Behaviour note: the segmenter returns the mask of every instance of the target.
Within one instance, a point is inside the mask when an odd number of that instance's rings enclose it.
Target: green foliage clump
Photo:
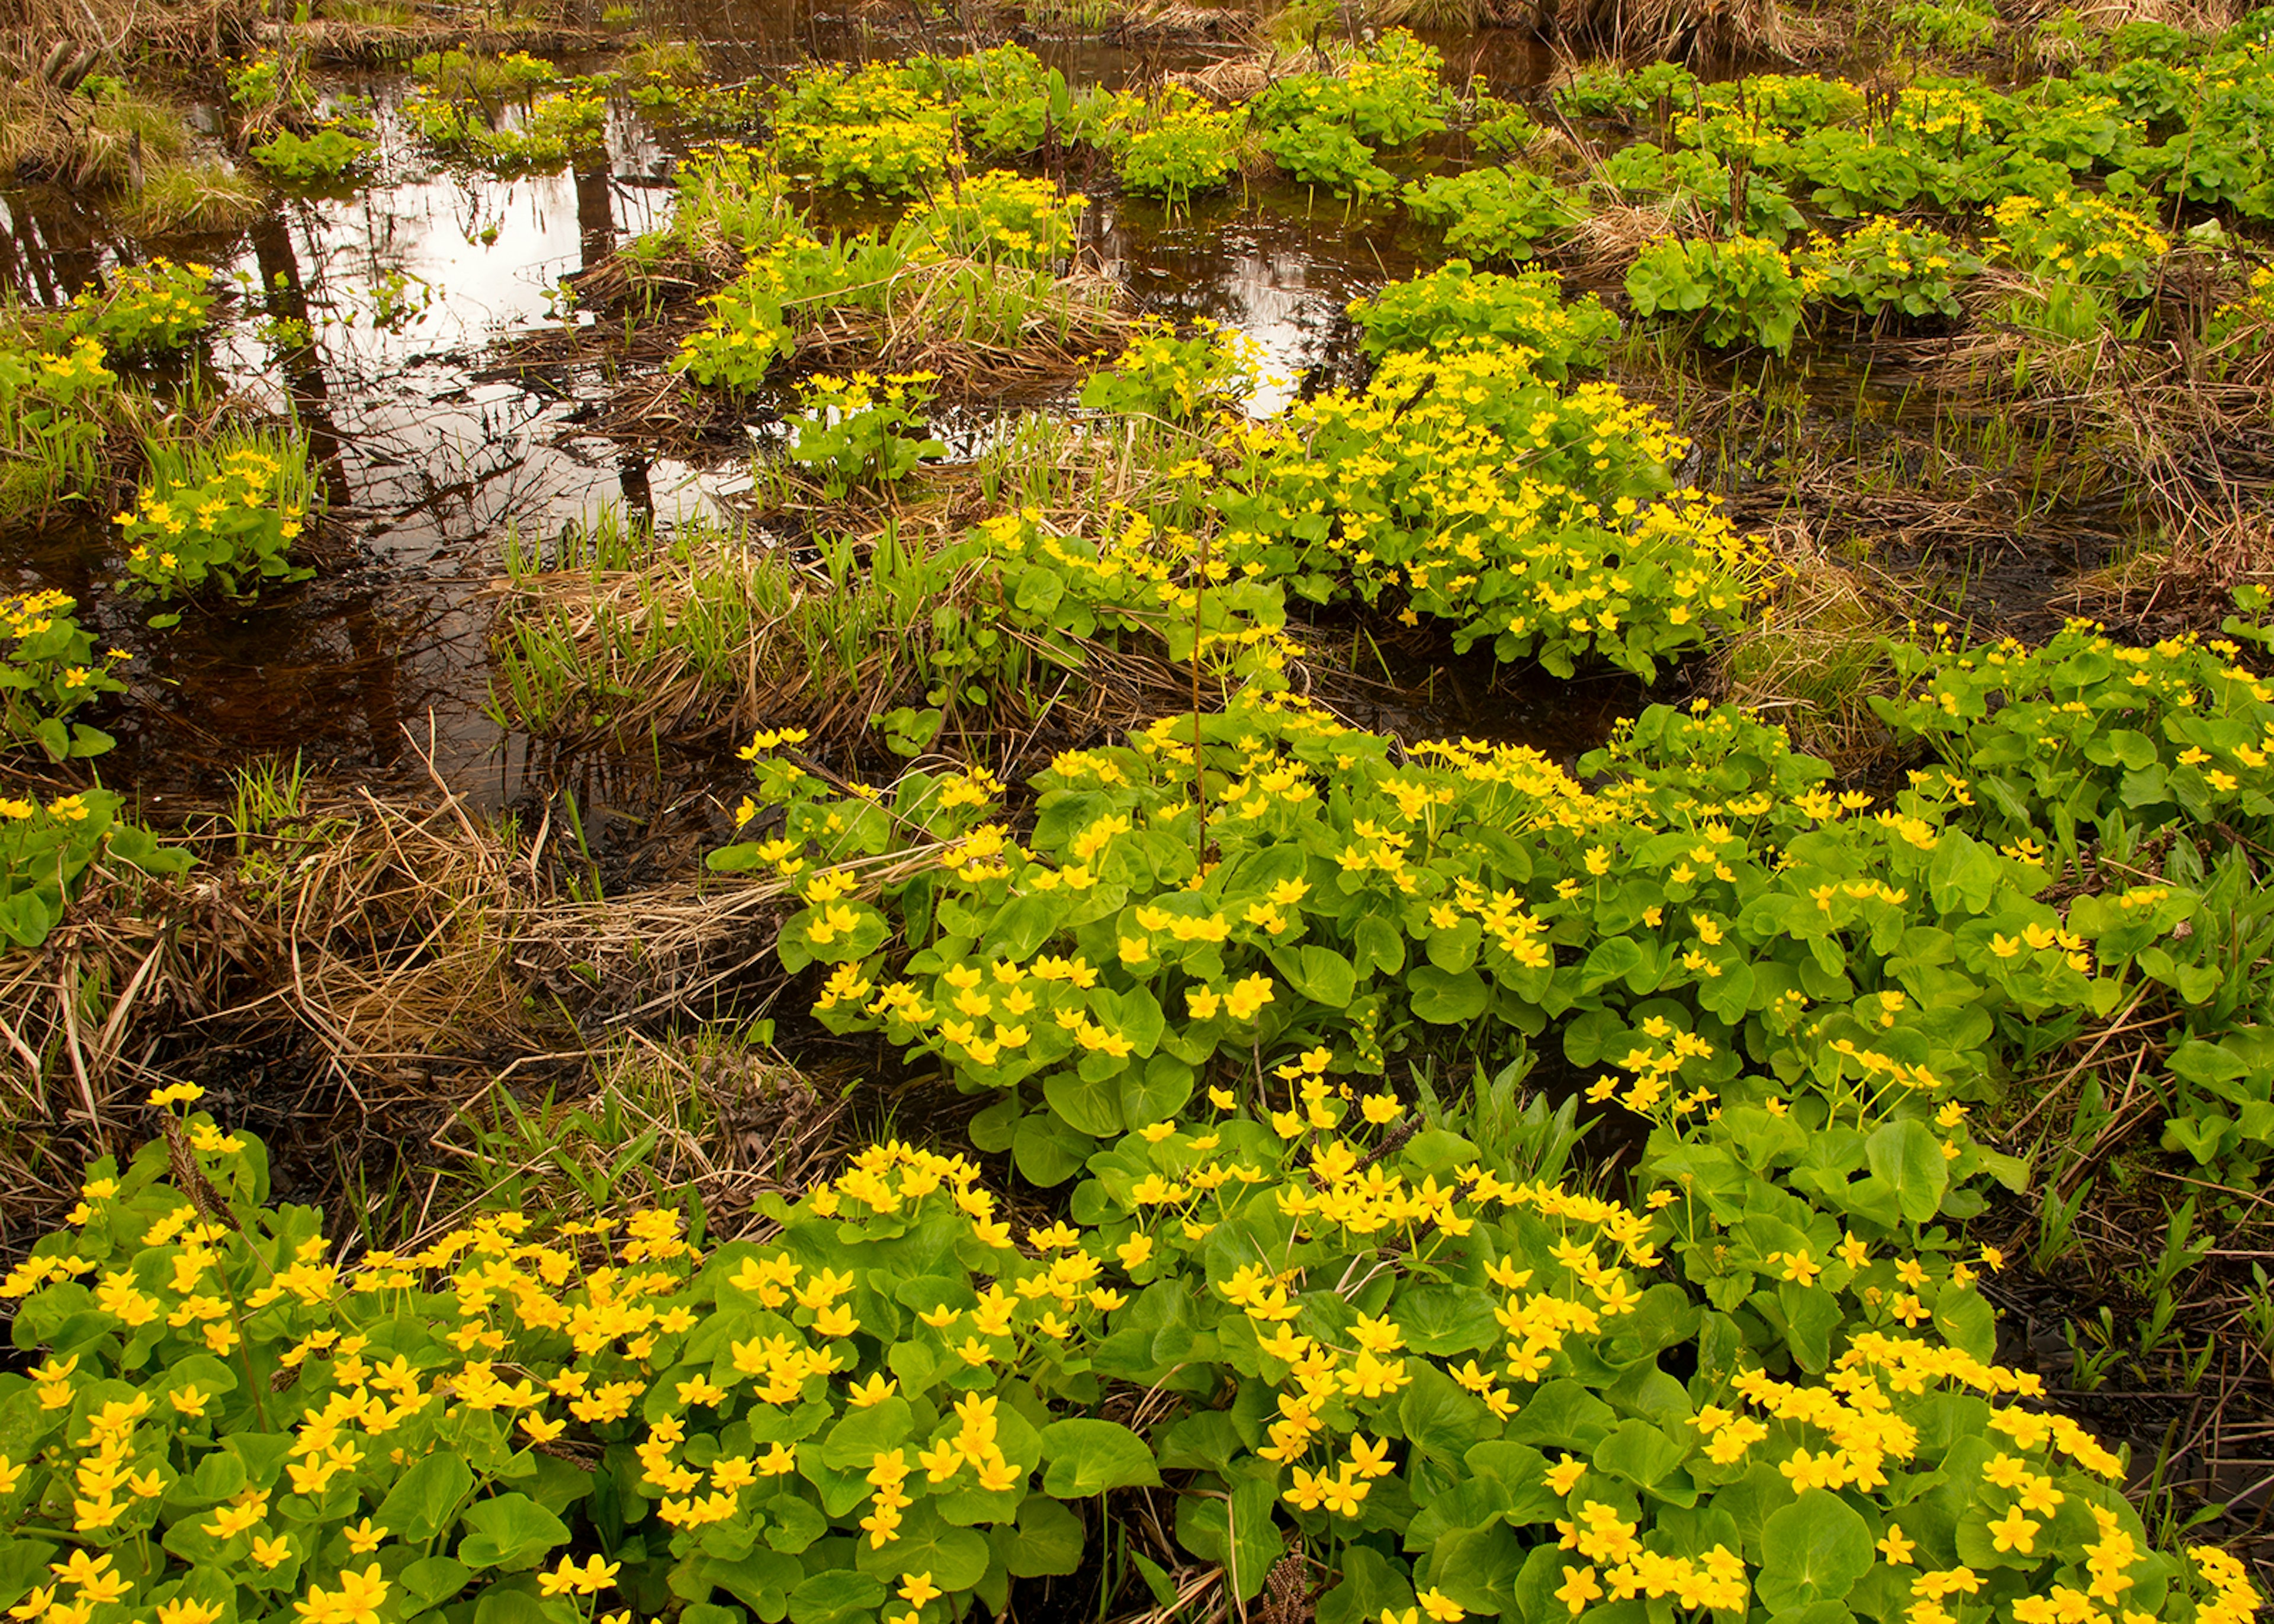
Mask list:
[[[1891,11],[1888,20],[1896,38],[1924,49],[1965,54],[1988,46],[1995,33],[1997,15],[1986,0],[1907,0]]]
[[[10,468],[0,478],[0,492],[26,510],[38,511],[66,498],[93,496],[106,477],[109,462],[103,452],[107,422],[119,399],[117,374],[109,368],[105,346],[89,333],[34,333],[0,345],[0,443],[10,454]]]
[[[1651,141],[1637,141],[1611,154],[1602,162],[1601,178],[1627,200],[1675,199],[1727,224],[1737,185],[1729,165],[1710,152],[1689,149],[1663,150]],[[1779,244],[1805,222],[1782,186],[1765,176],[1748,174],[1743,183],[1743,219],[1732,228]]]
[[[1560,280],[1548,272],[1527,272],[1514,277],[1475,271],[1466,260],[1455,259],[1427,275],[1388,285],[1374,295],[1353,301],[1348,312],[1362,331],[1364,350],[1372,357],[1397,350],[1421,350],[1465,339],[1494,339],[1526,356],[1528,365],[1542,378],[1561,383],[1573,367],[1600,369],[1608,344],[1619,335],[1619,322],[1593,293],[1570,303],[1563,298]]]
[[[1083,408],[1132,417],[1149,417],[1179,425],[1193,425],[1234,408],[1261,383],[1263,357],[1260,347],[1244,335],[1204,318],[1195,320],[1192,336],[1180,339],[1166,320],[1156,317],[1144,320],[1110,367],[1092,374],[1084,383],[1078,402]]]
[[[1981,270],[1981,261],[1943,233],[1879,215],[1836,241],[1817,233],[1796,261],[1797,274],[1807,294],[1849,304],[1874,319],[1887,309],[1909,318],[1959,316],[1958,284]]]
[[[1474,88],[1465,109],[1465,129],[1478,151],[1489,156],[1505,158],[1521,151],[1540,135],[1540,125],[1523,106],[1499,99],[1482,88],[1480,83]]]
[[[55,797],[43,803],[29,796],[0,793],[0,944],[20,949],[37,948],[60,922],[87,868],[106,854],[152,875],[184,872],[192,861],[186,850],[161,846],[149,831],[122,817],[122,799],[111,791],[93,788]]]
[[[374,141],[335,126],[324,128],[311,137],[283,130],[249,148],[249,154],[268,175],[283,183],[303,185],[336,180],[365,167],[375,147]]]
[[[1397,178],[1374,162],[1374,151],[1347,125],[1332,118],[1307,116],[1267,128],[1261,139],[1264,148],[1291,179],[1307,187],[1322,187],[1339,198],[1362,199],[1394,191]]]
[[[1223,186],[1238,169],[1238,147],[1245,128],[1244,111],[1186,106],[1171,108],[1122,140],[1116,154],[1116,169],[1124,188],[1141,195],[1158,197],[1173,206],[1182,206],[1193,194]]]
[[[446,101],[490,102],[504,100],[524,101],[538,89],[559,83],[563,76],[556,64],[521,50],[500,56],[480,55],[456,48],[417,56],[410,63],[411,77]]]
[[[877,64],[847,75],[824,69],[802,71],[776,94],[774,162],[784,172],[819,187],[885,197],[926,195],[943,180],[960,153],[954,109],[924,83],[937,77],[930,69]]]
[[[314,572],[290,563],[293,545],[321,500],[304,435],[240,430],[192,443],[164,437],[146,445],[147,469],[134,507],[117,515],[130,583],[146,596],[163,601],[184,598],[210,588],[230,598],[249,597],[265,584],[305,580]],[[166,614],[152,623],[169,625],[176,617]]]
[[[1932,1170],[1908,1198],[1897,1181],[1815,1189],[1816,1203],[1865,1237],[1916,1249],[1933,1217],[1980,1209],[1975,1180],[2019,1176],[1964,1132],[1964,1100],[1984,1098],[1992,1079],[1983,1048],[2001,1017],[2010,1036],[2042,1011],[2082,1001],[2087,977],[2056,939],[2009,961],[1999,944],[2058,916],[2030,898],[2047,883],[2042,866],[1968,837],[1954,786],[1932,777],[1871,818],[1827,788],[1828,769],[1737,712],[1653,710],[1580,769],[1600,793],[1525,748],[1436,744],[1399,761],[1386,739],[1349,731],[1284,698],[1238,698],[1224,716],[1164,718],[1116,749],[1068,753],[1035,780],[1032,823],[1013,839],[985,775],[918,773],[849,796],[778,760],[761,761],[759,803],[783,810],[778,834],[730,849],[798,877],[806,906],[782,928],[785,966],[829,965],[815,1011],[833,1030],[873,1030],[943,1066],[967,1090],[999,1096],[972,1127],[982,1149],[1010,1151],[1029,1180],[1062,1183],[1118,1136],[1173,1116],[1200,1092],[1284,1056],[1268,1116],[1284,1138],[1311,1128],[1310,1084],[1328,1065],[1355,1082],[1414,1062],[1440,1034],[1490,1015],[1502,1029],[1537,1034],[1553,1026],[1573,1064],[1614,1071],[1597,1087],[1682,1139],[1706,1128],[1713,1107],[1788,1115],[1811,1132],[1846,1121],[1942,1121]],[[856,893],[850,863],[921,846],[938,853],[930,868]],[[1904,957],[1886,919],[1951,933],[1954,957],[1933,967]],[[1821,1368],[1833,1320],[1773,1332],[1810,1368]],[[1736,821],[1696,813],[1706,795]],[[1762,1284],[1731,1277],[1736,1302]],[[1205,778],[1204,833],[1192,797]]]
[[[96,756],[111,748],[115,741],[97,728],[68,721],[72,713],[103,695],[124,691],[125,686],[111,672],[127,655],[113,649],[97,655],[94,637],[76,619],[76,600],[62,591],[45,590],[0,598],[0,635],[10,645],[0,650],[0,747],[14,749],[37,745],[51,761]]]
[[[945,252],[1001,259],[1018,263],[1048,263],[1062,259],[1073,251],[1087,197],[1062,192],[1051,182],[998,169],[957,181],[927,202],[912,208],[906,219]]]
[[[1053,138],[1062,144],[1092,137],[1111,97],[1095,86],[1075,94],[1059,69],[1046,68],[1032,50],[1018,44],[1007,44],[953,57],[925,56],[907,64],[913,85],[953,103],[958,131],[971,151],[992,158],[1017,158],[1038,151]]]
[[[1659,61],[1630,70],[1614,65],[1581,69],[1555,94],[1557,104],[1575,115],[1631,119],[1662,107],[1676,113],[1694,105],[1701,90],[1700,80],[1683,64]]]
[[[277,53],[262,52],[226,64],[225,75],[230,102],[252,115],[273,114],[282,109],[304,109],[313,105],[314,95],[299,71],[299,64],[296,58]]]
[[[179,264],[161,257],[138,265],[124,266],[113,272],[108,289],[90,286],[74,298],[68,329],[90,333],[115,351],[125,353],[179,350],[206,328],[214,302],[210,267],[194,263]]]
[[[1073,1573],[1118,1490],[1178,1485],[1175,1542],[1251,1600],[1293,1541],[1325,1553],[1328,1616],[1539,1617],[1651,1586],[1726,1611],[1960,1594],[2023,1607],[2067,1575],[2157,1624],[2244,1624],[2257,1595],[2240,1564],[2215,1549],[2158,1553],[2120,1491],[2123,1461],[2069,1418],[2029,1408],[2041,1384],[1988,1363],[1978,1289],[1949,1282],[1928,1331],[1855,1327],[1831,1364],[1764,1368],[1745,1341],[1763,1316],[1701,1305],[1675,1283],[1639,1284],[1682,1222],[1502,1164],[1446,1125],[1397,1137],[1395,1094],[1342,1099],[1307,1055],[1285,1068],[1292,1112],[1222,1098],[1148,1123],[1097,1156],[1066,1220],[1018,1234],[972,1162],[893,1142],[791,1202],[763,1198],[773,1237],[714,1246],[676,1210],[553,1225],[490,1213],[421,1248],[335,1264],[313,1209],[266,1206],[267,1147],[194,1113],[132,1158],[90,1167],[77,1220],[6,1276],[22,1341],[51,1351],[6,1387],[22,1440],[6,1470],[23,1553],[8,1585],[49,1606],[147,1605],[172,1624],[215,1624],[238,1593],[353,1624],[399,1612],[478,1607],[568,1624],[606,1606],[694,1612],[700,1624],[940,1624],[1007,1607],[1014,1579]],[[1721,1245],[1782,1275],[1754,1304],[1806,1313],[1870,1273],[1918,1267],[1859,1240],[1825,1259],[1751,1213]],[[1058,996],[1039,959],[989,996]],[[1151,1397],[1123,1422],[1095,1412],[1121,1391]],[[181,1084],[152,1095],[167,1110],[203,1092]]]
[[[1678,314],[1695,317],[1694,327],[1703,342],[1718,347],[1752,342],[1779,355],[1787,354],[1804,313],[1806,293],[1801,280],[1794,274],[1789,257],[1769,242],[1738,236],[1722,240],[1664,238],[1645,248],[1626,276],[1625,288],[1638,315]]]
[[[937,376],[929,372],[877,376],[859,372],[845,379],[819,374],[800,384],[800,395],[806,410],[788,417],[792,459],[819,472],[831,498],[841,498],[854,488],[897,484],[925,459],[945,455],[945,444],[926,434],[924,410],[933,396],[926,387]]]
[[[917,116],[870,123],[787,125],[780,128],[775,154],[787,172],[819,187],[885,197],[923,195],[944,181],[954,154],[954,132],[945,109],[935,107]]]
[[[2255,841],[2274,831],[2274,784],[2263,771],[2274,743],[2274,688],[2243,665],[2237,642],[2174,637],[2147,647],[2121,647],[2092,624],[2079,621],[2036,650],[2009,640],[1970,650],[1890,645],[1904,692],[1872,703],[1902,741],[1926,745],[1970,779],[1977,826],[2054,866],[2082,872],[2094,840],[2119,875],[2141,861],[2127,855],[2150,838],[2224,826]],[[2274,1059],[2260,1053],[2253,1028],[2235,1029],[2236,1011],[2253,1004],[2250,937],[2265,929],[2246,868],[2225,857],[2207,869],[2191,841],[2172,843],[2159,883],[2122,883],[2076,899],[2068,927],[2094,938],[2099,960],[2172,1013],[2165,1145],[2247,1179],[2274,1156]],[[2259,628],[2230,622],[2230,629],[2264,641]],[[2096,1005],[2112,1004],[2119,984],[2112,981]],[[2007,939],[1992,945],[2004,955],[2018,950]]]
[[[760,385],[776,361],[789,355],[795,339],[785,319],[778,259],[769,259],[704,301],[710,310],[702,325],[682,341],[674,366],[697,384],[738,395],[749,395]]]
[[[787,199],[784,182],[764,153],[737,141],[722,141],[700,147],[681,161],[675,175],[674,207],[669,225],[633,238],[623,250],[633,265],[653,268],[676,252],[702,263],[760,255],[789,240],[810,235],[803,212]]]
[[[1505,168],[1486,168],[1407,185],[1403,195],[1416,219],[1442,226],[1448,250],[1473,258],[1517,263],[1532,257],[1539,242],[1560,237],[1585,214],[1583,200],[1547,176],[1532,170]]]
[[[1501,661],[1531,658],[1562,676],[1589,657],[1648,676],[1661,658],[1702,643],[1743,613],[1756,568],[1751,545],[1727,523],[1712,498],[1676,486],[1669,470],[1688,448],[1655,412],[1599,382],[1564,391],[1539,376],[1525,352],[1492,340],[1467,340],[1436,349],[1389,354],[1360,396],[1337,391],[1298,405],[1286,425],[1250,434],[1247,462],[1216,500],[1225,516],[1224,554],[1318,602],[1352,593],[1368,603],[1401,597],[1407,624],[1425,613],[1449,624],[1457,650],[1488,638]]]
[[[1404,29],[1389,29],[1375,42],[1349,55],[1332,72],[1301,72],[1276,78],[1246,104],[1250,116],[1268,132],[1317,122],[1339,126],[1368,147],[1397,147],[1443,128],[1449,97],[1442,80],[1442,56]]]
[[[752,260],[739,278],[706,300],[711,311],[702,326],[683,340],[675,365],[699,384],[745,395],[757,387],[772,366],[793,350],[797,333],[813,327],[836,301],[856,289],[871,288],[901,261],[868,237],[825,243],[802,234],[784,240]]]
[[[2169,240],[2140,212],[2100,196],[2061,191],[2049,199],[2021,194],[2000,202],[1989,212],[1993,231],[1984,247],[1992,258],[2020,268],[2135,297],[2144,296],[2153,284],[2163,256],[2170,251]]]

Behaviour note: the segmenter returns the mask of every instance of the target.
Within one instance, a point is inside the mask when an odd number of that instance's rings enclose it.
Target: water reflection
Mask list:
[[[507,178],[433,167],[397,115],[401,80],[365,77],[345,86],[373,96],[380,140],[378,181],[346,194],[280,202],[218,256],[244,297],[205,357],[222,387],[261,406],[296,412],[309,432],[331,508],[314,545],[320,579],[241,612],[195,613],[163,636],[141,627],[142,606],[109,593],[109,530],[98,521],[0,539],[0,576],[51,583],[76,594],[106,636],[135,652],[135,691],[108,721],[123,741],[105,775],[150,793],[217,786],[229,769],[252,755],[300,748],[313,764],[373,774],[426,770],[404,747],[408,725],[452,785],[493,806],[516,801],[532,771],[551,779],[561,763],[504,735],[484,713],[490,581],[509,536],[548,538],[614,501],[668,525],[696,514],[724,514],[749,483],[748,455],[729,445],[699,463],[675,462],[595,432],[593,406],[621,381],[591,361],[527,368],[497,365],[498,348],[569,320],[553,290],[633,236],[668,221],[670,147],[629,108],[611,111],[603,152],[555,172]],[[1275,410],[1300,381],[1348,376],[1352,354],[1344,306],[1357,293],[1415,267],[1391,209],[1355,213],[1285,187],[1205,202],[1178,215],[1133,200],[1100,199],[1086,225],[1095,255],[1142,309],[1178,319],[1207,315],[1257,339],[1281,381],[1256,404]],[[907,49],[799,4],[720,4],[678,9],[673,30],[700,40],[722,79],[764,79],[818,54],[852,59]],[[119,247],[73,199],[50,188],[0,196],[0,283],[30,304],[56,306],[92,279]],[[1223,50],[1192,40],[1085,39],[1036,47],[1077,82],[1104,82],[1202,64]],[[1465,42],[1448,60],[1520,82],[1538,69],[1524,53],[1489,64]],[[985,442],[989,412],[958,425],[965,448]],[[164,245],[187,258],[212,243]]]

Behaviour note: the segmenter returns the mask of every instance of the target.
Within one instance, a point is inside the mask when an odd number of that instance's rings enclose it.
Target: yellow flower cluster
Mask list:
[[[2006,197],[1989,210],[1993,230],[1984,245],[1992,253],[2020,266],[2090,282],[2112,283],[2131,293],[2143,292],[2152,266],[2171,251],[2170,239],[2138,211],[2099,195],[2062,190],[2047,198],[2024,192]]]
[[[1568,1568],[1556,1594],[1574,1616],[1607,1595],[1601,1580],[1608,1580],[1608,1598],[1623,1603],[1641,1595],[1655,1602],[1671,1595],[1682,1608],[1735,1612],[1745,1608],[1749,1592],[1743,1558],[1716,1543],[1697,1560],[1647,1550],[1639,1540],[1638,1522],[1622,1517],[1615,1507],[1591,1500],[1582,1503],[1576,1519],[1555,1519],[1560,1549],[1576,1552],[1585,1565]]]
[[[1255,492],[1222,542],[1227,558],[1251,562],[1291,536],[1347,569],[1362,597],[1402,588],[1409,622],[1425,613],[1457,620],[1457,643],[1493,636],[1504,659],[1540,645],[1557,651],[1600,642],[1618,650],[1640,636],[1642,650],[1693,640],[1707,621],[1742,612],[1759,576],[1757,547],[1730,527],[1714,499],[1695,490],[1664,491],[1664,471],[1684,456],[1688,444],[1650,408],[1602,382],[1558,391],[1531,375],[1522,352],[1491,341],[1387,357],[1362,397],[1337,394],[1299,406],[1281,438],[1249,437],[1266,454],[1251,463]]]
[[[92,335],[83,334],[73,336],[64,352],[43,350],[38,356],[40,383],[49,391],[72,394],[87,389],[106,387],[117,383],[117,374],[107,366],[107,352],[102,343]]]
[[[19,641],[50,630],[59,616],[67,616],[76,608],[76,600],[67,593],[51,589],[0,597],[0,632]]]
[[[995,169],[961,180],[909,212],[908,222],[927,230],[945,246],[1002,252],[1016,259],[1054,259],[1072,251],[1078,222],[1088,199],[1081,193],[1063,193],[1048,179],[1025,177],[1009,170]]]

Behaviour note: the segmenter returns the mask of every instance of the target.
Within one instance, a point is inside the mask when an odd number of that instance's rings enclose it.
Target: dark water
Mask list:
[[[348,194],[285,199],[239,237],[139,245],[214,265],[237,284],[200,360],[210,385],[262,408],[296,412],[311,433],[330,508],[307,548],[319,576],[242,610],[195,610],[165,633],[145,628],[141,606],[108,589],[117,562],[102,515],[0,533],[0,583],[62,586],[106,641],[132,651],[132,691],[98,718],[121,742],[101,764],[107,783],[138,790],[161,822],[169,801],[210,797],[248,760],[297,752],[316,771],[403,787],[440,779],[487,808],[621,781],[642,763],[567,757],[501,728],[486,714],[492,595],[508,538],[550,538],[613,504],[651,515],[660,530],[699,516],[734,523],[752,484],[751,452],[729,440],[690,460],[598,432],[599,406],[622,380],[606,358],[531,369],[504,365],[505,350],[589,315],[563,315],[552,290],[670,215],[673,145],[629,106],[611,112],[605,153],[556,172],[505,178],[432,162],[395,115],[400,77],[358,75],[340,86],[374,96],[383,150],[376,182]],[[1086,254],[1124,283],[1139,310],[1222,320],[1260,342],[1276,376],[1254,409],[1276,410],[1300,382],[1348,372],[1347,301],[1418,264],[1394,207],[1353,212],[1280,187],[1206,200],[1177,219],[1135,200],[1101,197],[1085,221]],[[882,40],[794,6],[733,5],[679,11],[662,31],[699,41],[721,83],[770,78],[817,56],[905,55],[909,39]],[[129,250],[72,196],[47,189],[0,194],[0,286],[29,304],[58,304]],[[1563,741],[1571,710],[1540,694],[1442,680],[1449,707],[1423,685],[1380,712],[1432,730]],[[1037,44],[1076,81],[1106,83],[1201,64],[1224,52],[1206,42],[1112,40]],[[1457,81],[1480,71],[1511,87],[1539,77],[1537,49],[1513,35],[1439,41]],[[658,801],[672,797],[674,770],[659,744],[644,758]]]

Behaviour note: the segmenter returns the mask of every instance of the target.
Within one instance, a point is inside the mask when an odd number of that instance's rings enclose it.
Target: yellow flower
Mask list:
[[[918,1574],[904,1575],[897,1594],[913,1606],[920,1608],[945,1592],[933,1583],[930,1571]]]
[[[553,1571],[538,1575],[541,1593],[548,1597],[571,1593],[591,1596],[611,1586],[621,1564],[608,1562],[596,1553],[581,1567],[567,1555],[563,1555]]]
[[[2033,1553],[2035,1536],[2041,1525],[2037,1521],[2027,1517],[2020,1505],[2009,1508],[2002,1517],[1992,1521],[1988,1525],[1995,1550],[2000,1553],[2011,1551],[2026,1555]]]
[[[1590,1565],[1568,1571],[1564,1582],[1555,1593],[1565,1605],[1569,1613],[1575,1617],[1585,1611],[1591,1603],[1606,1594],[1597,1579],[1595,1568]]]

